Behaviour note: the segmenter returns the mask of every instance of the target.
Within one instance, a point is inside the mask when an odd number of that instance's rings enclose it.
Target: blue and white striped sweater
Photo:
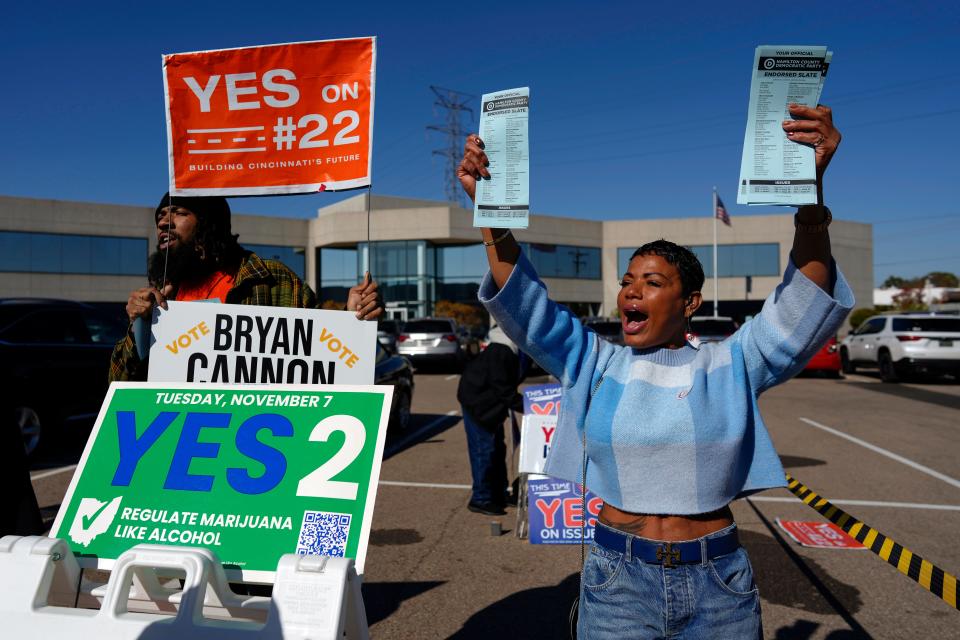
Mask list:
[[[832,297],[804,276],[790,259],[782,282],[766,301],[761,312],[725,341],[675,349],[657,348],[641,350],[612,345],[585,328],[571,311],[548,298],[546,289],[523,254],[505,286],[499,292],[489,273],[480,285],[479,298],[511,339],[562,383],[563,397],[558,425],[545,471],[550,475],[579,483],[581,475],[583,428],[588,446],[587,487],[609,504],[633,513],[687,515],[711,512],[744,495],[785,484],[783,469],[759,411],[758,394],[794,376],[840,326],[854,304],[852,291],[837,269]]]

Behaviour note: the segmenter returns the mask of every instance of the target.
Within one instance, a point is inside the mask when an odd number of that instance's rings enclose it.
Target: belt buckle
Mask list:
[[[665,568],[671,568],[681,561],[681,552],[679,548],[674,548],[672,543],[667,543],[658,547],[656,554],[656,558]]]

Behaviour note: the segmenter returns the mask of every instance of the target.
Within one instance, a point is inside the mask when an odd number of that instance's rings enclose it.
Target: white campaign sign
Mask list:
[[[373,384],[377,341],[377,323],[358,320],[352,312],[241,305],[170,301],[167,310],[157,308],[153,319],[148,376],[149,382],[194,382],[272,384]]]
[[[549,449],[552,443],[557,424],[558,415],[547,415],[529,414],[523,416],[519,468],[519,473],[542,474]]]

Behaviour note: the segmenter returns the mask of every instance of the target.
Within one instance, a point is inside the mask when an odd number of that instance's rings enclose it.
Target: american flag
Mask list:
[[[716,197],[716,204],[715,217],[721,220],[724,224],[728,226],[732,226],[731,224],[730,217],[722,201],[718,194]]]

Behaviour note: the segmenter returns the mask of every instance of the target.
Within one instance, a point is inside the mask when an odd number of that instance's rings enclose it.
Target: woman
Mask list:
[[[685,340],[687,323],[702,302],[703,269],[691,251],[661,239],[637,249],[622,280],[618,303],[626,346],[619,347],[598,339],[568,310],[552,301],[509,231],[482,229],[490,268],[478,295],[516,344],[561,381],[565,398],[545,473],[579,482],[585,465],[586,486],[604,500],[590,553],[582,572],[579,638],[761,638],[760,604],[749,561],[739,544],[729,502],[752,492],[785,485],[784,472],[758,410],[758,394],[792,377],[842,323],[853,304],[852,293],[832,259],[828,231],[831,215],[821,204],[798,209],[793,249],[782,283],[767,300],[760,314],[723,342],[696,346]],[[790,105],[792,119],[782,123],[788,139],[815,147],[819,203],[823,203],[821,178],[841,139],[828,108]],[[490,177],[481,139],[470,135],[457,173],[464,189],[473,199],[477,180]]]

